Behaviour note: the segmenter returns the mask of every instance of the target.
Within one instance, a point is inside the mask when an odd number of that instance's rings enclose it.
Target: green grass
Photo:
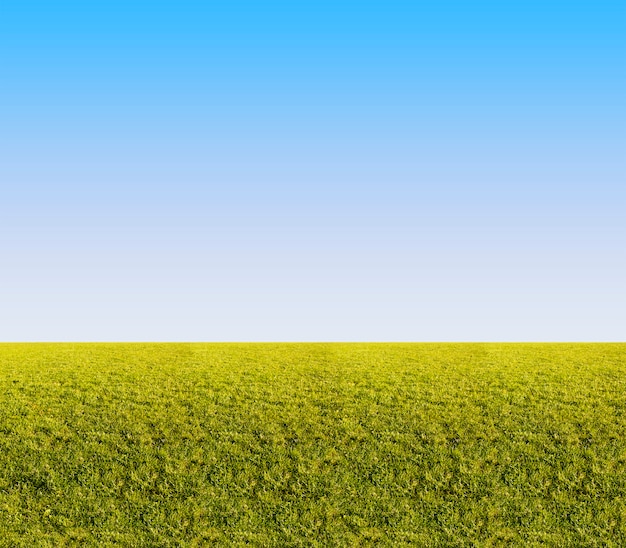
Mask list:
[[[367,546],[626,546],[626,344],[0,344],[0,546]]]

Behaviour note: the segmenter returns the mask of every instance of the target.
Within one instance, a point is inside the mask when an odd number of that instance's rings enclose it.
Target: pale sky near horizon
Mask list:
[[[626,8],[621,1],[410,2],[406,1],[229,2],[171,1],[6,1],[0,7],[0,341],[625,341],[626,322]]]

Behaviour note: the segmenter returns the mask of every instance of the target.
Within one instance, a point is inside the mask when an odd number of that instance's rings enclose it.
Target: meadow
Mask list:
[[[0,344],[0,546],[542,546],[626,546],[626,344],[193,344]]]

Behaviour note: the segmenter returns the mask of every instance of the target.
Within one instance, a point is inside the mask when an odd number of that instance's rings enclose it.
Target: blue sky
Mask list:
[[[205,340],[366,340],[442,341],[447,340],[623,340],[626,327],[626,7],[618,1],[432,2],[248,2],[137,1],[51,2],[5,0],[0,8],[0,340]]]

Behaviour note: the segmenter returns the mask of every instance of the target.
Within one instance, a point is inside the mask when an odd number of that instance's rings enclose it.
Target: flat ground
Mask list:
[[[313,546],[411,545],[420,546],[626,546],[626,344],[0,344],[0,546],[204,546],[208,545]]]

